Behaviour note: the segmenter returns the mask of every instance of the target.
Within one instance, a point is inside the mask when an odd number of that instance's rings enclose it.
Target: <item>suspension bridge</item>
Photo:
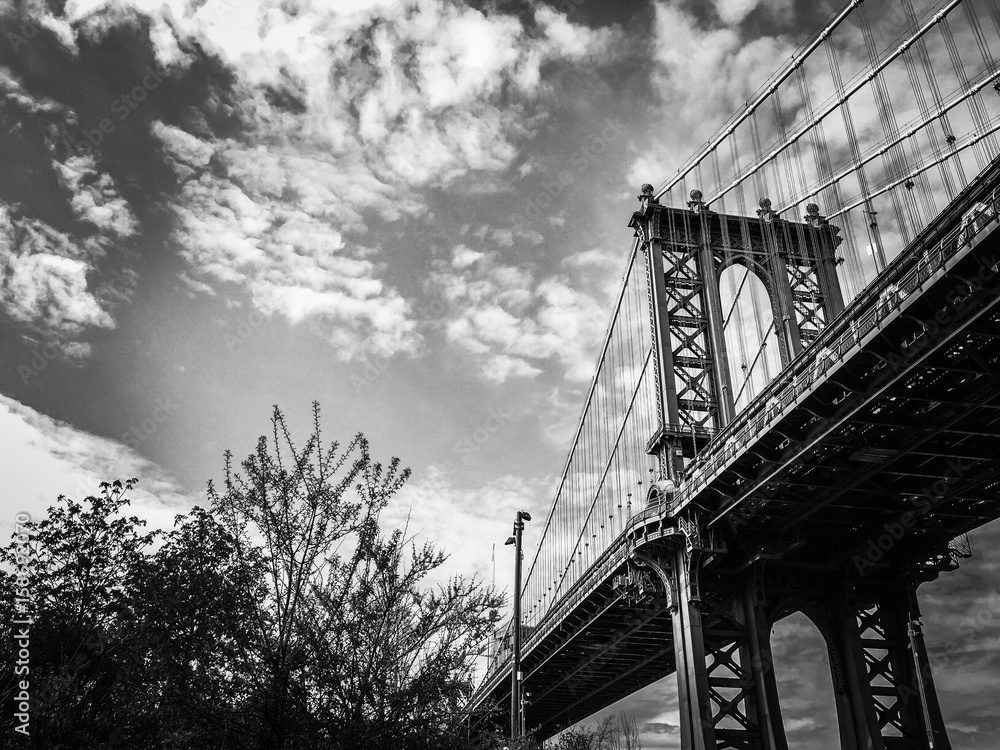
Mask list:
[[[524,726],[544,739],[666,675],[676,674],[683,748],[787,749],[769,641],[772,624],[799,611],[817,626],[827,645],[842,749],[950,748],[922,635],[916,590],[969,556],[966,533],[1000,516],[1000,146],[1000,6],[991,0],[852,2],[844,5],[676,174],[659,186],[644,185],[628,225],[634,236],[613,315],[561,478],[521,588],[521,700]],[[511,705],[512,624],[492,644],[487,673],[472,699],[473,708]]]

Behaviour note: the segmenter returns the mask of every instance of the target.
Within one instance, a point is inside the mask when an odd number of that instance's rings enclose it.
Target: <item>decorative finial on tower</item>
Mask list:
[[[708,208],[702,199],[703,193],[697,189],[691,190],[689,195],[691,200],[689,200],[687,204],[690,210],[695,213],[700,213]]]
[[[765,197],[759,200],[759,205],[760,207],[756,212],[759,218],[763,221],[768,223],[779,217],[777,213],[773,211],[771,207],[772,205],[771,200]]]
[[[644,212],[650,204],[657,204],[658,200],[653,197],[654,189],[653,185],[646,183],[641,186],[641,194],[637,196],[640,201],[640,211]]]
[[[813,202],[806,205],[806,213],[803,218],[805,223],[816,228],[826,225],[829,223],[827,219],[819,213],[819,206]]]

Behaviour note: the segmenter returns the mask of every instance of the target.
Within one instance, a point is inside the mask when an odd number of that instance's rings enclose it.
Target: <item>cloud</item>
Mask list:
[[[361,359],[365,352],[386,355],[414,351],[419,340],[410,316],[410,304],[378,278],[374,262],[347,254],[342,234],[322,219],[251,190],[249,195],[234,184],[205,173],[186,184],[175,213],[178,224],[175,232],[182,254],[203,278],[244,285],[251,293],[254,305],[266,315],[278,315],[295,324],[308,319],[334,346],[343,360]]]
[[[535,20],[542,32],[551,44],[559,57],[577,61],[587,59],[599,60],[607,55],[617,40],[615,31],[610,28],[593,29],[572,23],[567,16],[547,6],[541,6],[535,9]]]
[[[128,2],[73,2],[61,13],[28,6],[3,15],[7,28],[32,27],[31,39],[0,58],[12,71],[34,67],[32,86],[9,90],[38,118],[44,109],[62,130],[55,145],[88,143],[89,160],[77,151],[54,168],[74,218],[111,242],[135,235],[153,204],[173,216],[173,241],[189,264],[188,279],[204,284],[242,284],[260,311],[317,327],[343,359],[359,359],[368,347],[383,355],[417,353],[422,339],[409,302],[385,280],[386,255],[391,252],[366,238],[374,230],[403,218],[427,216],[427,190],[493,191],[490,175],[498,179],[519,160],[520,151],[547,117],[542,67],[563,63],[599,64],[614,54],[613,31],[588,29],[547,8],[526,16],[476,9],[455,1],[342,3],[302,2],[293,11],[277,0],[235,4],[222,0],[196,4],[132,0]],[[135,198],[114,193],[126,177]],[[114,46],[116,67],[108,68],[105,46]]]
[[[73,136],[78,130],[73,110],[47,96],[32,94],[14,72],[0,67],[0,114],[8,124],[0,141],[6,165],[0,180],[0,308],[30,334],[57,340],[65,353],[79,359],[89,351],[89,344],[72,340],[95,328],[114,328],[113,307],[129,294],[131,287],[117,279],[115,293],[110,293],[101,277],[104,271],[121,268],[124,259],[123,244],[137,234],[140,226],[129,201],[124,197],[115,178],[103,168],[94,155],[77,150]],[[50,22],[42,27],[63,35],[66,29]]]
[[[436,261],[428,286],[441,297],[447,309],[444,332],[447,339],[473,357],[486,379],[499,382],[518,377],[533,377],[541,373],[544,365],[550,360],[559,361],[570,381],[585,382],[591,378],[594,357],[606,325],[608,298],[590,287],[585,275],[576,272],[587,264],[576,261],[568,264],[569,273],[536,278],[532,270],[502,262],[498,253],[472,250],[464,244],[453,248],[450,262]]]
[[[675,171],[720,126],[749,99],[773,72],[778,62],[788,59],[795,50],[794,42],[786,36],[762,36],[747,40],[733,27],[705,27],[681,7],[658,2],[655,6],[655,31],[653,84],[662,107],[671,116],[656,121],[661,128],[659,140],[663,147],[653,156],[638,157],[631,166],[628,179],[630,183],[655,182]],[[738,22],[759,4],[753,0],[720,0],[716,7],[725,22],[731,24]]]
[[[175,514],[184,512],[200,499],[181,488],[167,472],[117,441],[91,434],[48,416],[5,396],[0,396],[0,449],[5,457],[5,505],[8,511],[0,523],[10,526],[15,513],[26,512],[36,519],[43,517],[48,506],[54,505],[60,493],[80,501],[85,496],[99,493],[99,482],[138,477],[141,482],[130,495],[134,513],[147,521],[151,527],[170,528]]]
[[[665,734],[677,734],[679,731],[679,726],[665,722],[647,722],[642,727],[642,732],[644,733],[660,735]]]
[[[89,328],[113,328],[115,324],[110,312],[111,300],[100,294],[88,278],[95,273],[98,261],[106,254],[101,244],[110,237],[129,236],[134,230],[134,222],[128,208],[114,190],[105,174],[92,184],[80,185],[83,174],[62,165],[70,173],[65,182],[74,192],[72,208],[84,220],[103,233],[82,237],[58,230],[40,219],[15,215],[11,207],[0,204],[0,306],[9,317],[44,335],[59,337],[63,342]],[[83,349],[74,347],[77,354]]]
[[[762,9],[773,17],[785,16],[793,11],[793,0],[715,0],[715,8],[722,23],[731,26],[739,24],[755,11]]]
[[[368,350],[383,356],[417,353],[422,340],[409,303],[379,275],[382,268],[357,241],[374,220],[389,222],[426,213],[422,190],[449,188],[471,172],[505,172],[518,157],[518,144],[531,136],[535,117],[531,112],[544,90],[539,69],[549,61],[599,57],[608,47],[608,32],[592,32],[550,12],[537,14],[536,27],[529,29],[517,16],[484,12],[443,0],[411,6],[380,2],[341,13],[321,3],[306,3],[292,16],[276,5],[260,15],[260,35],[243,43],[237,55],[222,38],[213,39],[236,74],[245,132],[237,138],[195,141],[194,133],[161,127],[157,132],[179,175],[188,178],[175,202],[176,238],[196,275],[246,285],[261,312],[314,322],[344,359],[361,359]],[[531,372],[523,359],[497,359],[506,374]],[[500,230],[495,239],[502,244],[514,243],[514,234]]]
[[[81,222],[89,224],[99,231],[102,236],[111,239],[120,239],[132,236],[137,231],[137,221],[128,203],[118,192],[111,176],[98,170],[94,157],[89,154],[69,156],[64,163],[55,162],[54,166],[60,183],[71,195],[70,205],[75,215]]]
[[[450,557],[443,571],[444,576],[459,574],[474,574],[488,583],[493,579],[493,562],[495,562],[497,587],[502,590],[512,588],[512,568],[509,555],[502,548],[509,530],[509,524],[518,510],[530,508],[548,508],[554,488],[552,477],[531,478],[508,474],[497,477],[481,485],[462,485],[456,482],[451,465],[431,466],[409,482],[384,511],[382,519],[384,528],[405,528],[419,540],[431,539]],[[525,550],[533,550],[541,529],[543,519],[539,513],[539,523],[527,524],[524,535]],[[486,545],[499,547],[492,553],[493,560],[485,553]]]
[[[41,252],[21,256],[11,255],[3,258],[3,276],[2,299],[6,312],[15,320],[40,324],[44,329],[61,333],[76,333],[86,326],[109,328],[113,326],[113,321],[88,291],[86,278],[87,264],[79,260]]]

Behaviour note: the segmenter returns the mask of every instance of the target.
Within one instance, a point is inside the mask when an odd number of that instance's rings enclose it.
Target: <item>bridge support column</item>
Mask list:
[[[728,596],[720,599],[713,596],[713,605],[707,609],[698,594],[697,575],[697,551],[678,550],[675,557],[676,599],[674,626],[682,748],[694,750],[713,750],[727,748],[742,750],[788,750],[782,723],[769,640],[770,625],[764,599],[764,590],[758,579],[752,576],[733,588]]]
[[[770,643],[770,622],[767,612],[764,590],[756,576],[745,588],[743,594],[743,620],[746,628],[748,648],[747,657],[751,666],[755,694],[752,699],[752,713],[756,714],[761,738],[760,747],[766,750],[787,750],[787,743],[784,732],[774,670],[774,663]]]
[[[843,750],[951,750],[937,699],[915,607],[915,585],[896,580],[882,585],[854,589],[846,583],[833,593],[829,611],[833,613],[830,660],[837,689],[837,705]],[[843,673],[836,673],[838,664]]]
[[[793,298],[793,289],[786,283],[774,284],[775,288],[771,295],[772,307],[782,366],[786,365],[803,350],[802,336],[797,319]],[[788,268],[784,258],[776,251],[773,226],[765,225],[764,235],[768,249],[768,262],[769,274],[772,279],[779,279],[784,281],[788,279]]]
[[[709,691],[700,597],[697,591],[697,559],[687,549],[676,550],[674,562],[675,588],[675,603],[673,615],[673,625],[676,671],[678,683],[679,718],[682,747],[686,750],[713,750],[717,747],[713,718],[712,703]]]

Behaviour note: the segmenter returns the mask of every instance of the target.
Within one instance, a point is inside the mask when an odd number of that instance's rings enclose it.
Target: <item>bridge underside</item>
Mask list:
[[[647,579],[644,584],[637,584],[631,600],[609,580],[601,586],[564,620],[557,637],[548,639],[524,660],[525,690],[528,694],[527,721],[540,737],[547,737],[675,671],[671,614],[664,593]]]
[[[767,428],[733,448],[729,459],[689,503],[645,512],[529,638],[523,662],[527,724],[543,739],[668,674],[688,660],[680,686],[682,709],[703,688],[714,708],[694,708],[722,748],[784,748],[767,638],[772,623],[794,611],[803,611],[820,627],[830,647],[844,747],[905,748],[948,747],[921,641],[910,624],[917,618],[915,587],[957,564],[951,540],[1000,516],[1000,234],[995,217],[949,260],[925,278],[840,356],[819,380],[796,396],[793,407],[777,409]],[[510,696],[509,673],[489,676],[475,700],[505,706]],[[921,241],[929,248],[957,225],[963,208],[956,207]],[[966,198],[966,206],[994,188],[998,177],[989,173]],[[869,301],[862,296],[835,323],[844,328]],[[899,263],[918,264],[930,251],[901,255]],[[694,541],[685,525],[697,517],[704,532]],[[691,663],[692,653],[707,656],[707,669]]]

